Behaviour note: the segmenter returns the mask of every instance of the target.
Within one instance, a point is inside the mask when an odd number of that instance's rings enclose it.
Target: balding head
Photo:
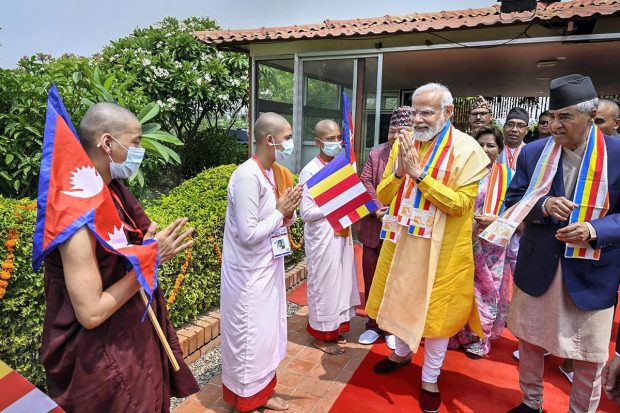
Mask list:
[[[262,144],[268,136],[276,137],[284,132],[287,128],[290,129],[290,123],[282,116],[272,112],[266,112],[259,116],[254,125],[254,136],[257,144]]]
[[[109,134],[118,139],[129,130],[134,131],[141,127],[138,119],[131,111],[116,104],[107,102],[102,102],[94,105],[87,110],[78,127],[78,134],[82,144],[87,152],[92,151],[100,142],[102,135]]]
[[[613,135],[620,126],[620,108],[615,102],[601,98],[596,112],[595,123],[605,135]]]
[[[316,124],[314,129],[315,135],[318,139],[322,139],[327,136],[338,135],[340,134],[340,129],[338,124],[334,121],[330,119],[326,119],[320,121]]]

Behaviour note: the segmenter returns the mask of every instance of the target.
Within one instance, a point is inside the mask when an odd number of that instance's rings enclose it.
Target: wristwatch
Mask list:
[[[418,183],[418,186],[427,175],[427,171],[424,171],[423,173],[419,175],[419,176],[415,181],[417,185]]]

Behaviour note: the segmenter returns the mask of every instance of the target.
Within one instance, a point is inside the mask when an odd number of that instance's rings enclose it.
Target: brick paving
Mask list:
[[[278,383],[276,389],[276,395],[285,398],[289,404],[289,413],[327,413],[340,393],[368,352],[371,347],[359,345],[356,340],[364,330],[366,318],[356,317],[351,320],[351,331],[345,335],[348,341],[344,346],[346,350],[343,355],[330,356],[311,346],[312,338],[305,330],[307,322],[307,307],[302,307],[297,313],[288,318],[288,344],[287,355],[277,370]],[[222,399],[221,374],[214,378],[196,394],[190,397],[172,411],[175,413],[227,413],[232,411],[232,407],[226,404]],[[271,412],[265,408],[265,412]]]

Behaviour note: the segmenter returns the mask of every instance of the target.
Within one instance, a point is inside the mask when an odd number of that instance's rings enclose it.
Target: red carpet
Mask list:
[[[519,388],[517,361],[512,357],[512,353],[517,347],[517,341],[506,329],[502,338],[493,341],[490,356],[479,360],[470,360],[461,351],[450,350],[447,355],[439,382],[442,393],[442,412],[486,412],[495,413],[504,412],[520,403],[522,396]],[[418,405],[423,348],[415,356],[412,364],[386,376],[379,376],[373,373],[373,365],[391,352],[383,343],[376,343],[361,364],[332,407],[330,413],[346,413],[354,411],[363,399],[364,413],[379,412],[421,412]],[[570,388],[570,384],[558,369],[561,359],[554,357],[547,357],[545,367],[545,410],[549,413],[563,413],[567,411]],[[602,394],[598,411],[607,413],[620,412],[620,407]],[[616,337],[620,315],[620,310],[615,318],[613,337]]]
[[[363,308],[365,307],[364,288],[362,265],[362,255],[363,249],[361,245],[356,243],[354,247],[358,278],[358,283],[360,295],[360,299],[362,304],[356,311],[357,315],[365,317],[366,314]],[[302,284],[287,294],[287,301],[289,301],[303,306],[307,306],[307,285],[305,281]]]

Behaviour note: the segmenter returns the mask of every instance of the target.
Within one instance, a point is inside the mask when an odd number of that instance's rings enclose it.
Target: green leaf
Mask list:
[[[110,74],[106,79],[104,84],[103,86],[106,90],[110,90],[112,83],[113,82],[115,77],[114,74]]]
[[[74,72],[72,76],[73,81],[77,84],[78,82],[79,84],[80,77],[80,73],[78,72]]]
[[[176,145],[183,145],[183,142],[181,141],[175,136],[171,134],[161,131],[159,131],[155,133],[143,133],[142,137],[144,138],[170,143]]]
[[[141,124],[143,124],[155,117],[159,112],[160,109],[158,104],[154,102],[152,102],[148,104],[139,112],[138,118]]]
[[[20,186],[20,182],[19,180],[15,180],[14,182],[13,180],[13,186],[15,190],[15,191],[19,191]]]
[[[8,153],[7,155],[6,153],[5,161],[6,165],[10,165],[14,159],[14,155],[12,153]]]
[[[99,69],[100,68],[96,68],[94,74],[94,79],[97,86],[98,86],[102,85],[101,78],[101,73]]]
[[[171,158],[175,160],[177,164],[181,164],[181,160],[180,157],[177,152],[176,152],[172,149],[166,146],[163,147],[168,151],[168,152]]]
[[[142,130],[143,134],[153,133],[161,129],[161,128],[160,124],[156,123],[147,123],[149,124],[145,124],[142,126]]]
[[[141,143],[144,147],[144,143],[150,143],[155,150],[163,157],[166,162],[168,162],[170,156],[165,146],[164,146],[158,142],[153,140],[149,140],[146,142],[144,138],[141,141]]]
[[[10,183],[11,181],[12,183],[13,179],[7,172],[3,171],[1,171],[0,174],[6,181]]]
[[[95,102],[87,98],[83,97],[82,97],[81,101],[83,105],[88,106],[86,107],[90,107],[96,104],[95,103]]]
[[[116,103],[116,101],[112,94],[104,87],[103,86],[98,84],[97,86],[96,84],[97,89],[100,91],[101,95],[106,102],[109,102]]]

